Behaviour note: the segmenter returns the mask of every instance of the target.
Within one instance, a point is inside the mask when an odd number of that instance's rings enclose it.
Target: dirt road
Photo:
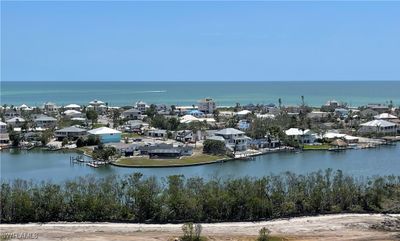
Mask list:
[[[217,223],[213,224],[202,224],[203,230],[202,234],[210,240],[255,240],[260,229],[265,226],[272,231],[271,235],[284,237],[288,240],[322,240],[326,241],[331,240],[339,241],[346,240],[400,240],[400,230],[384,231],[385,230],[370,228],[374,225],[379,225],[384,221],[400,219],[400,215],[362,214],[340,214],[338,215],[327,215],[311,217],[305,217],[258,222]],[[180,224],[137,224],[115,223],[56,223],[38,224],[0,224],[0,230],[3,235],[6,233],[17,234],[25,233],[37,235],[37,240],[92,241],[112,241],[116,240],[127,241],[135,240],[140,241],[165,240],[172,240],[182,234]]]

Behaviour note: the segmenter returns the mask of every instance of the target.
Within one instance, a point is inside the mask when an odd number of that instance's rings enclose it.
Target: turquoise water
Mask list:
[[[285,105],[301,104],[301,96],[303,95],[307,104],[315,106],[320,106],[330,99],[346,102],[352,106],[364,105],[370,103],[385,103],[391,99],[396,105],[400,104],[400,81],[294,81],[292,82],[1,82],[1,104],[9,104],[20,105],[24,103],[30,105],[41,105],[47,101],[52,101],[59,105],[64,105],[72,103],[85,104],[94,99],[99,99],[106,102],[111,106],[131,105],[138,100],[143,100],[149,103],[189,105],[195,104],[197,100],[206,97],[213,97],[219,105],[233,105],[238,102],[242,104],[255,103],[267,104],[272,103],[277,104],[279,97]]]
[[[47,180],[52,180],[58,182],[86,175],[94,175],[97,177],[104,177],[108,175],[123,175],[136,172],[140,172],[147,176],[153,175],[161,178],[171,175],[182,174],[187,177],[198,176],[202,177],[206,179],[214,176],[221,177],[241,177],[246,176],[259,177],[271,174],[277,174],[288,171],[300,174],[304,174],[329,168],[342,170],[347,174],[359,177],[369,177],[377,175],[400,175],[400,142],[395,146],[382,146],[374,149],[350,150],[343,152],[313,151],[307,151],[299,153],[274,153],[256,157],[254,160],[238,160],[201,166],[183,167],[157,168],[128,168],[109,166],[97,168],[93,168],[83,165],[71,165],[69,159],[71,155],[77,155],[73,153],[29,151],[3,150],[0,154],[1,179],[5,180],[9,180],[17,178],[30,179],[38,181]]]

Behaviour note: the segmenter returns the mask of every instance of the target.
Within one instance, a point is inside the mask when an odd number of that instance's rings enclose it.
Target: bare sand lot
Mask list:
[[[349,240],[374,240],[378,241],[389,240],[400,240],[400,236],[399,221],[400,215],[368,214],[340,214],[336,215],[326,215],[274,220],[262,222],[232,222],[224,223],[202,224],[203,230],[202,235],[208,238],[208,240],[236,240],[241,241],[256,240],[259,230],[264,226],[273,232],[270,234],[276,237],[281,237],[285,240],[299,240],[303,241],[308,240],[332,240],[336,241]],[[139,224],[117,223],[49,223],[43,224],[34,223],[30,224],[0,224],[0,230],[3,236],[5,233],[18,234],[25,233],[36,234],[38,240],[88,241],[140,241],[171,240],[182,235],[181,224]],[[13,240],[21,240],[14,238]]]

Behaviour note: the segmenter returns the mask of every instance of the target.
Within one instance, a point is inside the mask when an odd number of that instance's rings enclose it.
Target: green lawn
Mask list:
[[[332,147],[328,144],[323,144],[321,145],[305,145],[303,146],[303,150],[327,150]]]
[[[150,159],[146,156],[147,157],[124,157],[117,160],[115,164],[117,165],[130,166],[159,166],[182,165],[187,165],[205,163],[213,162],[219,160],[223,159],[227,159],[229,157],[223,156],[218,156],[203,154],[198,154],[188,157],[183,157],[179,159]]]
[[[121,134],[122,138],[127,138],[125,137],[132,138],[140,138],[144,137],[136,133],[123,133]]]

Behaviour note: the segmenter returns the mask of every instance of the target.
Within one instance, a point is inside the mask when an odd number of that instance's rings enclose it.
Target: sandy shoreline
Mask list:
[[[400,214],[394,215],[372,214],[340,214],[336,215],[327,215],[274,220],[261,222],[230,222],[224,223],[202,224],[203,228],[202,234],[212,240],[254,240],[258,233],[259,228],[266,227],[271,230],[273,235],[285,237],[289,240],[400,240],[400,234],[399,230],[389,232],[370,228],[373,225],[379,224],[385,220],[400,218]],[[181,235],[181,224],[142,224],[120,223],[65,223],[59,222],[42,224],[35,223],[23,224],[1,224],[0,229],[1,233],[36,233],[39,240],[82,240],[86,241],[95,240],[170,240]]]

